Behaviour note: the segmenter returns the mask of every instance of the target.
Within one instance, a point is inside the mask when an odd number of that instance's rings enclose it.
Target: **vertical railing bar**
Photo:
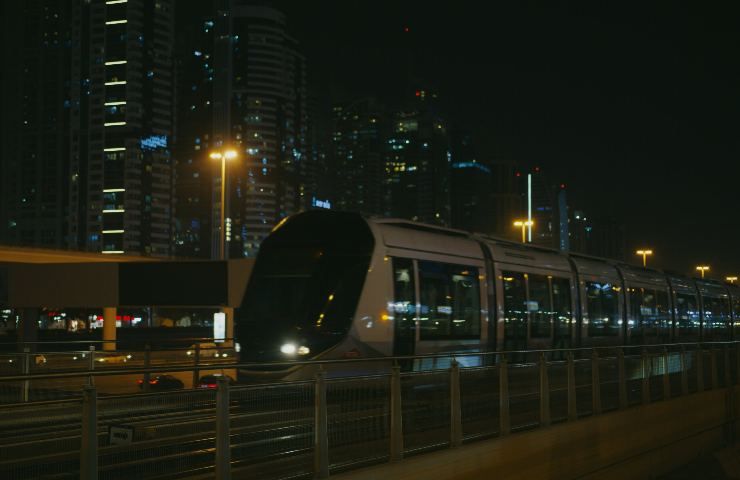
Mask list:
[[[314,445],[314,476],[318,479],[325,479],[329,477],[328,438],[328,421],[325,374],[324,370],[319,370],[316,375],[315,384],[315,412]]]
[[[599,358],[598,351],[594,349],[591,356],[592,390],[592,411],[594,416],[602,413],[601,396],[601,390],[599,370]]]
[[[501,436],[508,435],[511,429],[510,422],[510,404],[508,380],[508,363],[505,355],[502,353],[499,365],[499,385],[500,389],[499,394],[499,411],[500,433]]]
[[[80,451],[80,480],[97,480],[98,476],[98,467],[97,450],[98,446],[97,427],[97,395],[95,385],[85,385],[83,391],[81,436]]]
[[[402,396],[401,383],[400,366],[394,365],[392,369],[390,391],[391,395],[390,416],[390,442],[390,453],[391,461],[400,461],[403,457],[403,435],[402,412]]]
[[[568,420],[573,421],[577,419],[577,405],[576,388],[575,369],[574,356],[572,351],[567,352],[567,391],[568,413]]]
[[[216,395],[216,433],[215,456],[215,472],[217,480],[231,480],[231,462],[230,439],[229,385],[228,380],[225,376],[220,376],[218,379]]]
[[[669,370],[669,355],[668,351],[666,347],[663,348],[663,399],[668,401],[671,397],[670,377]]]
[[[624,349],[619,347],[617,360],[618,362],[618,367],[619,409],[625,409],[628,407],[627,388],[626,379],[625,362]]]
[[[684,396],[688,394],[688,376],[686,356],[686,350],[684,345],[682,345],[680,355],[681,380],[681,395]]]
[[[450,368],[450,445],[452,448],[462,446],[462,426],[461,403],[460,378],[460,372],[459,363],[453,358]]]
[[[548,368],[546,357],[544,352],[541,352],[539,361],[540,365],[539,371],[540,381],[540,426],[549,426],[551,422],[549,387]]]
[[[730,388],[732,384],[731,381],[731,373],[730,350],[729,345],[724,345],[723,349],[724,353],[724,388]]]
[[[30,375],[30,347],[25,346],[23,349],[22,374],[25,375]],[[23,381],[22,400],[24,403],[29,401],[30,393],[30,380],[27,379]]]
[[[704,370],[703,366],[704,360],[703,349],[700,343],[699,345],[698,343],[696,352],[697,358],[697,391],[700,392],[704,391]]]
[[[643,349],[641,357],[642,371],[642,404],[646,405],[646,404],[650,403],[651,398],[650,385],[650,359],[646,349]]]

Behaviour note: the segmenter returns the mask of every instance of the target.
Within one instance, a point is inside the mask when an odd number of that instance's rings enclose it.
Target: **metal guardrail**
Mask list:
[[[303,362],[299,364],[324,366],[311,381],[238,386],[221,377],[216,390],[101,397],[93,384],[85,387],[81,399],[65,403],[65,410],[56,412],[53,402],[18,404],[30,420],[35,412],[45,412],[45,424],[53,423],[72,408],[79,408],[79,432],[70,433],[76,441],[64,440],[68,452],[60,454],[59,446],[43,444],[40,432],[37,450],[28,444],[15,449],[12,443],[0,445],[4,453],[0,461],[0,476],[9,480],[46,477],[83,479],[206,476],[229,480],[233,471],[246,478],[328,478],[331,474],[361,465],[398,460],[427,450],[458,447],[467,442],[549,425],[687,395],[707,389],[729,388],[740,383],[740,342],[588,348],[582,349],[450,354],[375,359],[389,363],[388,371],[373,375],[331,378],[326,375],[327,366],[368,360]],[[116,443],[106,429],[122,424],[131,428],[131,442],[124,445]],[[0,432],[9,423],[14,410],[8,405],[0,419]],[[412,370],[428,359],[438,359],[437,369]],[[23,375],[0,377],[0,383],[40,377]],[[45,374],[43,378],[65,378],[69,373]],[[474,366],[462,366],[464,357],[469,365],[471,357],[481,360]],[[144,368],[104,373],[143,373]],[[24,428],[22,419],[16,419],[14,428]],[[92,377],[104,372],[87,371]],[[69,444],[81,446],[69,451]]]

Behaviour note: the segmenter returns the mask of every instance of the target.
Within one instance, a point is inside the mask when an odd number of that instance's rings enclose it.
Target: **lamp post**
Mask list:
[[[705,271],[711,270],[709,266],[697,266],[696,269],[697,270],[701,272],[701,278],[703,279],[705,276]]]
[[[643,267],[646,267],[646,257],[653,254],[653,250],[640,249],[642,250],[637,250],[636,253],[637,255],[641,255],[643,259]]]
[[[522,233],[522,243],[526,243],[526,229],[527,227],[531,227],[534,223],[534,221],[528,220],[517,220],[513,222],[513,225],[517,227],[521,227]]]
[[[726,279],[729,283],[734,284],[738,279],[738,277],[736,276],[727,276]]]
[[[209,156],[214,160],[221,160],[221,181],[220,204],[220,224],[219,228],[220,232],[220,243],[219,247],[220,257],[221,261],[225,259],[225,199],[226,177],[226,160],[230,160],[236,158],[237,154],[236,150],[230,149],[220,151],[212,151]]]

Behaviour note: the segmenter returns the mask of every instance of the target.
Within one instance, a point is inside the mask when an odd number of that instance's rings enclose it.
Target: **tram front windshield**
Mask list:
[[[289,343],[305,346],[311,350],[310,358],[337,343],[349,330],[368,268],[373,244],[372,236],[364,220],[354,216],[338,218],[348,222],[326,222],[327,215],[312,215],[308,212],[290,219],[263,242],[242,307],[237,314],[236,335],[241,347],[241,361],[253,361],[285,360],[279,346]],[[335,214],[328,217],[337,219]]]

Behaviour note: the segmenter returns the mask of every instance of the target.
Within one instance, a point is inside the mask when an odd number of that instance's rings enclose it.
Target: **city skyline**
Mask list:
[[[228,167],[227,206],[229,256],[252,255],[265,234],[284,216],[309,208],[326,205],[476,230],[516,238],[516,229],[500,219],[520,216],[512,196],[483,180],[511,174],[490,165],[513,165],[519,173],[546,171],[550,188],[568,191],[542,208],[569,214],[572,228],[580,228],[572,212],[597,223],[588,227],[624,237],[624,261],[642,261],[632,251],[646,246],[656,251],[649,264],[689,273],[698,262],[713,265],[716,272],[735,273],[740,264],[727,239],[740,232],[727,207],[733,200],[737,141],[727,135],[731,111],[722,101],[737,98],[737,87],[718,81],[720,73],[734,73],[716,40],[731,35],[721,28],[699,39],[709,26],[724,26],[715,13],[679,9],[633,11],[595,8],[582,10],[507,6],[486,21],[458,10],[426,10],[405,6],[358,4],[356,10],[335,2],[320,10],[289,2],[182,2],[174,5],[174,34],[160,29],[153,43],[135,54],[136,23],[100,17],[103,5],[134,8],[147,2],[93,2],[87,22],[104,21],[106,31],[118,28],[127,33],[132,61],[104,58],[100,67],[94,55],[86,60],[72,49],[55,59],[70,63],[69,72],[57,69],[56,98],[71,102],[72,117],[61,117],[69,136],[58,130],[52,143],[70,152],[68,159],[57,149],[53,176],[43,162],[53,158],[37,153],[37,168],[58,187],[28,187],[45,192],[46,200],[34,203],[36,213],[49,211],[52,204],[67,211],[33,217],[55,227],[28,226],[33,236],[15,236],[14,243],[50,245],[49,238],[66,237],[67,245],[94,250],[162,255],[214,256],[217,237],[220,177],[207,152],[224,144],[240,144],[243,132],[277,138],[275,146],[246,146],[237,164]],[[332,139],[337,106],[346,106],[373,97],[390,122],[437,125],[445,136],[429,142],[413,132],[384,132],[387,142],[405,142],[420,150],[392,159],[384,149],[374,153],[387,172],[374,171],[384,189],[338,161],[339,144]],[[292,60],[276,71],[260,95],[270,97],[281,79],[300,78],[293,88],[280,87],[282,101],[270,112],[241,101],[240,95],[253,96],[261,74],[233,47],[242,27],[241,47],[249,53],[257,27],[231,23],[229,48],[219,48],[202,23],[215,12],[232,10],[233,19],[250,17],[246,10],[268,12],[272,5],[282,32],[275,41]],[[385,203],[381,208],[361,208],[327,189],[327,184],[365,201]],[[119,173],[97,151],[100,136],[95,129],[104,131],[104,155],[124,155]],[[69,38],[94,45],[103,30],[80,36],[80,30],[62,30]],[[577,241],[563,243],[550,218],[547,246],[579,245]],[[5,195],[18,201],[21,184],[5,174]],[[258,127],[249,122],[288,113],[294,120]],[[474,148],[461,154],[453,148],[455,135],[468,135]],[[495,228],[477,227],[492,208],[499,208]],[[434,163],[445,156],[458,167],[439,175]],[[459,187],[468,180],[494,197],[488,199]],[[125,98],[107,98],[120,81],[128,82]],[[436,106],[426,114],[419,97],[434,93]],[[199,242],[198,252],[178,253],[179,242]],[[116,128],[126,129],[124,145],[109,145]],[[87,169],[86,188],[77,183],[80,168]],[[706,69],[691,69],[690,63],[704,59]],[[188,124],[186,109],[199,105]],[[3,129],[3,138],[13,136],[6,120]],[[95,106],[105,100],[104,120]],[[67,227],[52,220],[66,214]],[[13,142],[4,142],[6,162]],[[581,33],[588,33],[590,42],[578,42]],[[264,185],[247,185],[267,175]],[[92,215],[103,202],[112,206]],[[74,115],[86,107],[89,118]],[[200,32],[200,39],[182,34]],[[6,226],[18,219],[2,218]],[[197,83],[210,76],[214,83]],[[684,33],[674,25],[690,26]],[[49,2],[29,2],[40,7]]]

